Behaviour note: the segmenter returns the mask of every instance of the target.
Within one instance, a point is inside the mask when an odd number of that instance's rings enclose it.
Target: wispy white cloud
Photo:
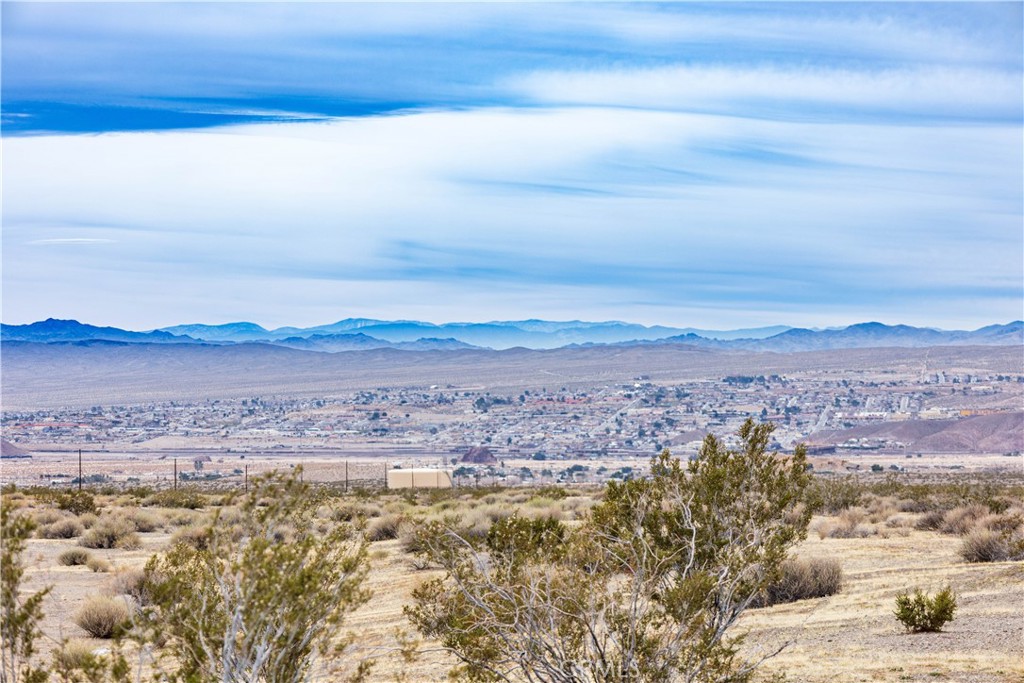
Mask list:
[[[509,87],[536,102],[560,105],[574,104],[691,111],[711,111],[733,115],[812,119],[860,118],[871,113],[921,118],[948,117],[976,119],[997,118],[1013,121],[1020,120],[1024,90],[1019,73],[973,68],[934,67],[903,69],[856,70],[836,68],[798,67],[669,66],[654,68],[623,68],[610,70],[540,72],[511,79]]]
[[[364,4],[36,5],[4,3],[4,116],[34,135],[4,138],[3,266],[5,320],[25,321],[51,314],[147,328],[199,318],[213,323],[246,318],[269,324],[316,324],[348,314],[445,320],[542,316],[612,318],[721,327],[768,323],[839,324],[867,318],[962,327],[1020,316],[1023,265],[1020,4],[900,4]],[[42,135],[48,122],[58,130],[111,131],[101,135]],[[146,118],[126,107],[163,108],[179,116]],[[252,117],[289,123],[222,126]],[[37,103],[22,112],[10,102]]]
[[[45,239],[30,240],[27,244],[41,246],[48,246],[52,245],[63,246],[110,244],[115,243],[115,240],[100,238],[49,238]]]

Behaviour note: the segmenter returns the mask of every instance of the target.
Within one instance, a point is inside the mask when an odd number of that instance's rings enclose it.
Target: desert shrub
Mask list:
[[[857,507],[845,509],[841,512],[835,524],[829,527],[828,538],[865,538],[876,534],[875,528],[865,522],[867,515],[863,509]]]
[[[177,508],[195,510],[204,506],[204,500],[202,494],[194,488],[182,487],[177,489],[171,489],[160,491],[144,499],[143,504],[152,507]]]
[[[840,563],[834,559],[813,559],[807,560],[796,558],[789,558],[781,564],[779,577],[767,587],[763,601],[766,606],[834,595],[841,590],[843,582],[843,573]]]
[[[336,661],[345,647],[338,639],[344,616],[369,597],[361,588],[366,575],[366,544],[358,539],[352,526],[338,524],[326,535],[316,534],[317,511],[323,497],[293,477],[275,476],[254,482],[240,502],[242,534],[237,537],[214,518],[208,523],[209,543],[201,550],[180,542],[147,563],[145,585],[153,600],[152,612],[159,615],[159,628],[149,637],[166,639],[164,650],[183,680],[311,681],[314,664]],[[273,531],[285,524],[293,530],[285,542],[274,542]]]
[[[119,516],[103,516],[79,538],[79,544],[86,548],[103,549],[117,548],[122,549],[136,549],[141,547],[141,540],[135,530],[135,526],[127,517]]]
[[[163,520],[157,515],[147,511],[135,509],[128,514],[128,518],[133,524],[136,531],[143,533],[148,533],[153,532],[159,529],[163,526]]]
[[[885,524],[886,527],[894,529],[908,529],[915,526],[915,523],[912,517],[901,514],[897,514],[886,519]]]
[[[937,531],[942,527],[945,514],[943,510],[932,510],[922,515],[915,524],[915,528],[919,530],[928,530]]]
[[[74,622],[94,638],[109,639],[120,633],[128,625],[131,615],[129,608],[123,598],[115,598],[103,596],[92,596],[74,614]]]
[[[1003,533],[1009,534],[1024,527],[1024,517],[1017,511],[1000,514],[990,514],[977,520],[975,528],[982,529],[986,529]]]
[[[32,518],[36,526],[39,527],[52,524],[64,518],[64,515],[60,512],[51,508],[45,508],[34,512],[33,511]]]
[[[996,531],[985,529],[974,529],[963,537],[958,553],[965,561],[974,563],[985,562],[998,562],[1010,559],[1010,543],[1007,536]]]
[[[772,426],[748,420],[740,430],[741,448],[728,450],[713,435],[706,438],[697,458],[685,464],[664,452],[652,462],[650,478],[608,483],[603,499],[582,524],[570,526],[556,521],[515,517],[495,521],[486,541],[467,539],[456,530],[435,522],[424,531],[425,555],[447,574],[418,586],[407,614],[425,636],[435,638],[461,661],[453,675],[469,680],[664,681],[746,681],[758,662],[746,660],[730,638],[736,621],[778,575],[789,548],[806,536],[810,510],[789,523],[810,481],[803,447],[788,459],[767,452]]]
[[[76,537],[82,534],[84,530],[82,523],[76,518],[67,518],[60,520],[39,528],[37,534],[40,538],[49,539],[67,539]]]
[[[846,509],[860,504],[864,491],[863,486],[854,476],[824,478],[815,478],[806,493],[806,502],[812,511],[831,515],[835,515]]]
[[[901,593],[897,595],[894,615],[901,622],[908,632],[935,632],[940,631],[943,625],[953,619],[957,607],[956,596],[948,585],[934,596],[929,596],[920,589],[916,589],[913,594]]]
[[[544,498],[550,500],[560,500],[566,498],[568,495],[567,491],[562,487],[551,485],[539,487],[532,492],[532,498]]]
[[[899,511],[897,501],[891,497],[873,497],[867,506],[868,520],[873,523],[883,523],[893,516]]]
[[[107,681],[128,681],[133,679],[130,666],[118,644],[114,643],[112,648],[94,648],[89,642],[79,639],[72,639],[63,642],[52,654],[52,669],[58,680],[64,683],[103,683]]]
[[[72,639],[62,643],[60,647],[54,651],[53,656],[54,669],[60,672],[86,671],[92,668],[95,657],[93,645],[82,639]]]
[[[61,553],[58,557],[58,563],[63,566],[77,566],[86,565],[92,556],[88,551],[82,548],[70,548]]]
[[[58,507],[63,510],[69,511],[76,515],[81,515],[87,513],[97,513],[97,507],[94,496],[88,491],[82,490],[75,490],[62,493],[57,496],[56,501]]]
[[[211,529],[207,526],[203,525],[196,525],[183,527],[174,532],[171,537],[171,544],[185,544],[197,550],[203,550],[207,549],[212,535]]]
[[[144,570],[131,568],[120,570],[114,574],[107,587],[107,592],[113,595],[125,595],[131,597],[135,604],[144,606],[151,603],[150,594],[147,583],[147,576]]]
[[[104,559],[99,557],[90,557],[86,564],[89,569],[95,573],[108,573],[111,569],[111,564]]]
[[[97,522],[99,518],[96,514],[92,513],[86,513],[78,516],[78,518],[85,529],[90,529]]]
[[[166,523],[171,526],[178,527],[188,526],[193,524],[201,518],[201,513],[198,513],[186,510],[176,510],[178,511],[168,512],[165,516]]]
[[[404,518],[396,514],[389,514],[375,519],[367,526],[366,533],[366,538],[371,542],[376,542],[398,538],[400,527]]]
[[[0,680],[13,683],[44,683],[49,675],[46,669],[31,664],[36,651],[35,642],[42,634],[39,625],[43,618],[42,603],[49,592],[49,588],[27,595],[21,590],[24,571],[22,557],[27,541],[34,529],[34,523],[29,517],[15,512],[10,500],[11,493],[5,493],[0,498],[0,651]]]
[[[979,504],[970,504],[972,505],[958,507],[948,511],[944,516],[939,530],[944,533],[958,535],[965,535],[973,529],[978,520],[989,514],[989,510],[986,506]]]

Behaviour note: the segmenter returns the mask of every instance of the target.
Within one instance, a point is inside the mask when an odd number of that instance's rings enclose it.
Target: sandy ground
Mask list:
[[[954,681],[964,683],[1024,683],[1024,563],[963,564],[956,553],[959,538],[914,530],[859,539],[821,539],[813,534],[794,553],[803,557],[839,558],[847,580],[839,595],[746,612],[738,630],[747,633],[747,651],[754,653],[790,643],[783,652],[763,665],[764,673],[784,672],[789,682],[828,683],[847,681]],[[354,656],[378,658],[372,681],[395,681],[401,667],[394,653],[394,628],[412,630],[402,613],[414,587],[436,572],[415,570],[396,540],[372,544],[369,586],[375,596],[346,622],[363,646]],[[25,556],[28,567],[25,589],[53,588],[45,603],[43,651],[48,653],[62,638],[86,636],[73,622],[73,614],[88,596],[103,592],[112,574],[93,573],[86,567],[59,567],[56,557],[76,540],[30,540]],[[896,593],[917,587],[932,591],[950,583],[959,596],[959,611],[941,634],[906,634],[892,614]],[[406,672],[408,681],[444,681],[454,660],[433,643],[425,642],[419,659]],[[91,550],[118,568],[143,565],[149,556],[167,546],[169,532],[142,534],[143,547],[137,551]]]

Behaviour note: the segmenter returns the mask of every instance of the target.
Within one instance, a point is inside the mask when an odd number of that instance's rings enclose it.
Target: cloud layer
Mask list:
[[[1020,5],[604,5],[69,5],[3,3],[4,322],[25,322],[53,315],[142,328],[181,322],[250,319],[269,325],[322,323],[350,315],[448,320],[535,317],[612,318],[685,325],[840,324],[869,319],[964,328],[1019,317],[1022,304],[1022,169]]]

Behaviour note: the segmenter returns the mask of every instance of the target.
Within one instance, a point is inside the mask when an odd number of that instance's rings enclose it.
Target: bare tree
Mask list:
[[[609,484],[603,499],[583,525],[572,530],[555,521],[512,518],[494,524],[485,543],[476,545],[454,529],[433,525],[422,530],[424,552],[448,574],[418,588],[408,614],[424,634],[437,638],[463,662],[455,674],[470,681],[525,681],[542,683],[687,681],[692,683],[744,681],[769,652],[751,660],[738,655],[739,640],[728,635],[738,618],[776,576],[790,546],[805,536],[809,515],[799,503],[809,479],[802,448],[790,459],[766,452],[771,426],[747,422],[739,432],[744,446],[738,451],[727,450],[712,436],[705,441],[698,458],[685,467],[666,452],[654,460],[651,479]]]

